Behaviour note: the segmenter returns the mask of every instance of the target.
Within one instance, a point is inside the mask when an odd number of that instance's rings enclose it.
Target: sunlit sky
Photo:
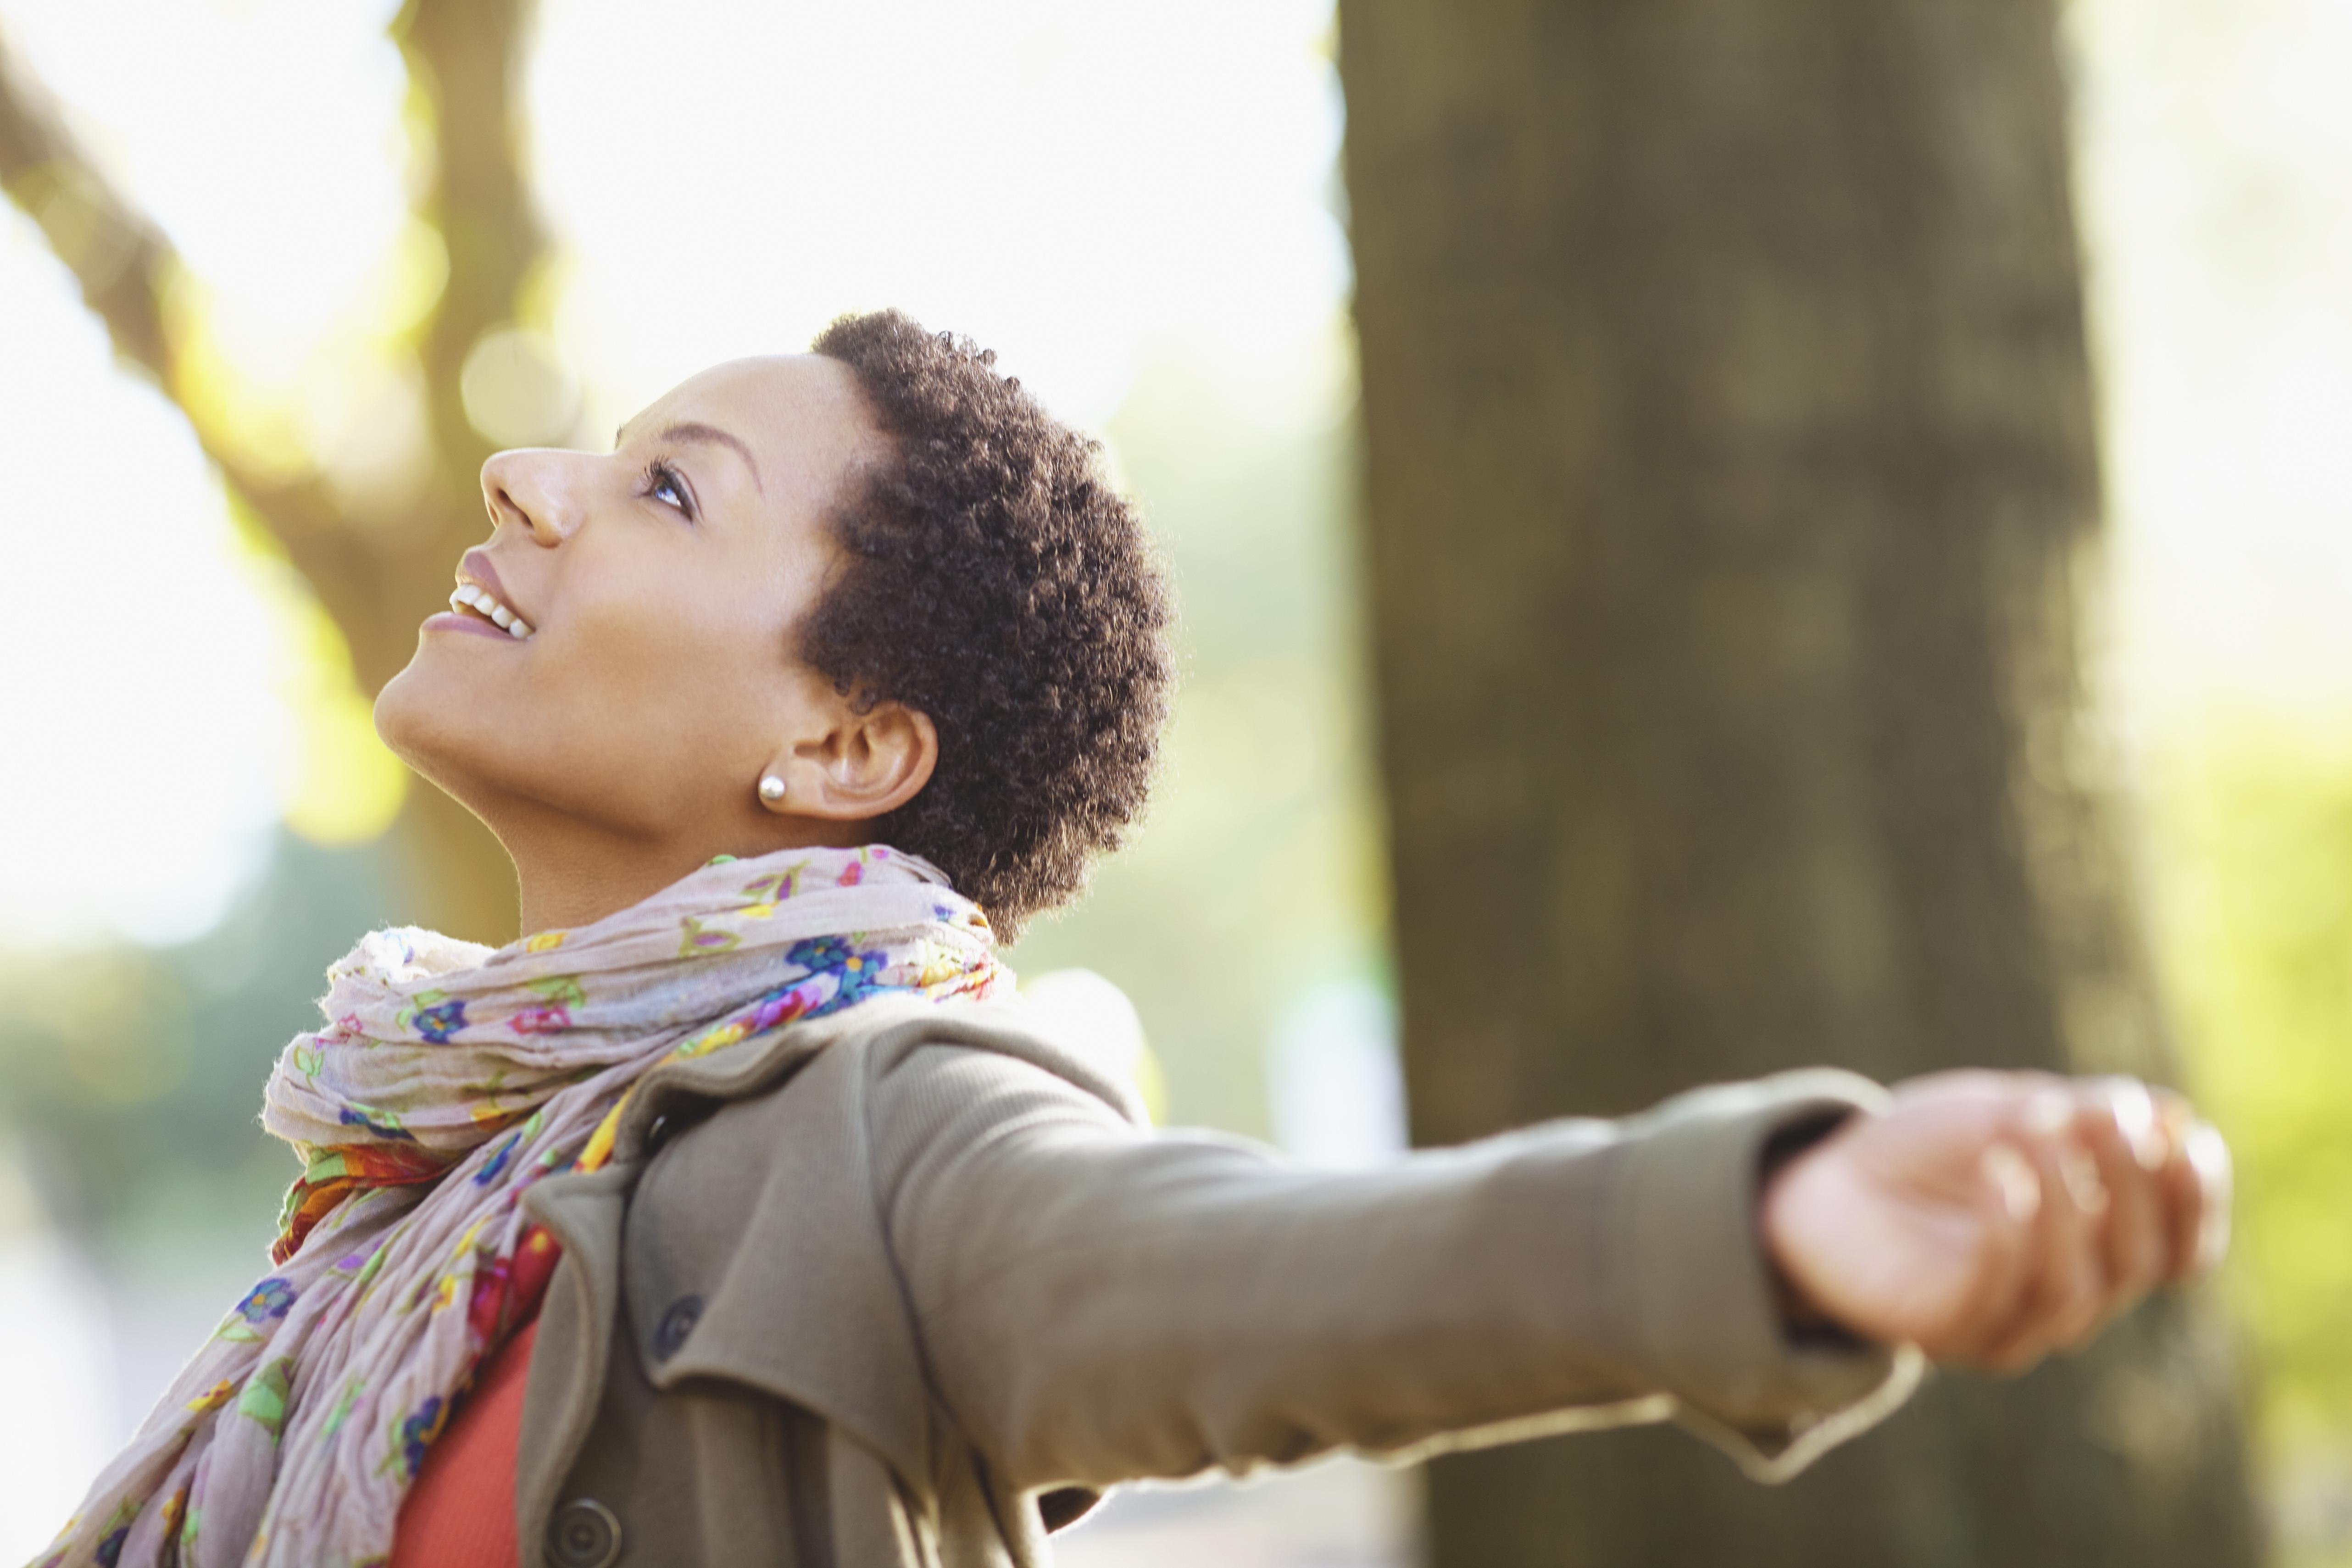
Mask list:
[[[2310,726],[2352,727],[2352,491],[2344,469],[2352,444],[2352,7],[2335,0],[2074,0],[2072,34],[2077,75],[2080,188],[2105,405],[2116,574],[2122,718],[2148,740],[2229,705],[2254,705]]]
[[[533,177],[562,249],[549,320],[601,427],[714,359],[797,345],[838,310],[891,302],[981,338],[1065,416],[1099,426],[1145,365],[1181,355],[1265,420],[1318,419],[1347,392],[1338,334],[1349,267],[1329,198],[1341,124],[1327,0],[1034,0],[863,7],[677,0],[655,12],[603,0],[545,0],[529,87]],[[2255,704],[2337,724],[2352,709],[2352,490],[2338,475],[2352,398],[2352,11],[2332,0],[2078,0],[2072,26],[2083,104],[2084,201],[2117,524],[2116,688],[2130,731],[2158,735],[2218,706]],[[15,592],[0,629],[0,942],[58,943],[117,930],[153,939],[200,930],[250,870],[296,784],[297,624],[283,577],[236,548],[215,485],[170,406],[122,374],[29,222],[0,210],[0,543]],[[220,349],[324,450],[371,425],[368,343],[414,286],[416,237],[405,221],[404,79],[383,0],[0,0],[0,22],[114,174],[172,236],[206,287]]]

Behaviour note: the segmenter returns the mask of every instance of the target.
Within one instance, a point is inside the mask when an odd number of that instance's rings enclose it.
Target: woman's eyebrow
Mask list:
[[[722,445],[730,448],[741,458],[754,480],[755,488],[764,496],[764,486],[755,460],[747,446],[736,437],[722,429],[698,422],[688,421],[667,426],[656,438],[661,441]],[[625,445],[626,426],[616,429],[615,447]]]

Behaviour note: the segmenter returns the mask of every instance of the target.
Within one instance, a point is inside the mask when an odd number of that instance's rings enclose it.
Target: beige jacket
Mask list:
[[[1881,1092],[1862,1079],[1822,1070],[1696,1092],[1628,1121],[1565,1121],[1360,1173],[1307,1173],[1243,1140],[1149,1131],[1129,1087],[1073,1046],[1039,1034],[1020,1004],[947,1005],[889,999],[647,1076],[605,1171],[544,1180],[524,1200],[566,1247],[544,1302],[528,1384],[515,1507],[523,1555],[563,1567],[972,1568],[1049,1563],[1046,1536],[1117,1481],[1288,1463],[1341,1447],[1390,1457],[1623,1421],[1675,1418],[1725,1447],[1760,1479],[1778,1479],[1877,1419],[1909,1392],[1916,1360],[1875,1350],[1794,1348],[1777,1321],[1752,1226],[1759,1150],[1776,1130],[1841,1114]]]

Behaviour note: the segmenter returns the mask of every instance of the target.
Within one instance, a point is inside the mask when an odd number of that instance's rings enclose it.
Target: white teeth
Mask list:
[[[535,634],[535,628],[487,591],[473,584],[461,582],[450,595],[449,602],[453,609],[470,609],[493,622],[519,640],[526,640]]]

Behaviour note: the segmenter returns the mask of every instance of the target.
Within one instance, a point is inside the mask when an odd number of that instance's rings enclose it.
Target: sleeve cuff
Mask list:
[[[1771,1483],[1793,1476],[1831,1447],[1875,1424],[1909,1396],[1922,1372],[1917,1351],[1865,1342],[1799,1344],[1790,1338],[1778,1310],[1757,1225],[1759,1173],[1767,1143],[1787,1129],[1828,1122],[1884,1103],[1886,1091],[1864,1078],[1837,1070],[1811,1069],[1685,1093],[1624,1124],[1630,1136],[1610,1184],[1603,1222],[1608,1306],[1618,1342],[1630,1347],[1676,1404],[1675,1419],[1727,1451],[1753,1478]]]

